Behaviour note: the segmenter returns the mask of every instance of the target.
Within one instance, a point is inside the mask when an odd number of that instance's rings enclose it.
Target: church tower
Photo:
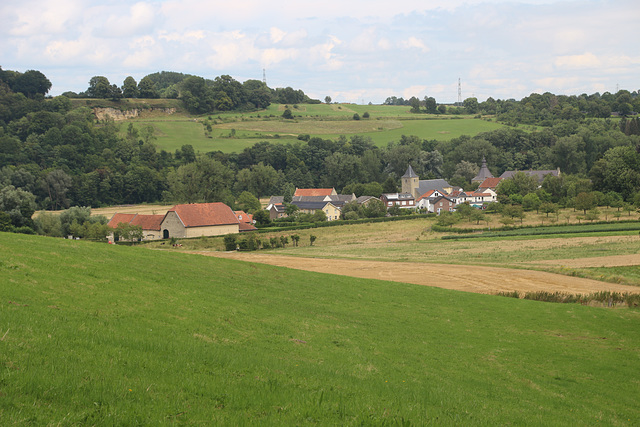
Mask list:
[[[401,177],[402,185],[402,193],[410,193],[413,197],[417,197],[417,190],[419,186],[419,178],[412,168],[410,164],[405,174]]]

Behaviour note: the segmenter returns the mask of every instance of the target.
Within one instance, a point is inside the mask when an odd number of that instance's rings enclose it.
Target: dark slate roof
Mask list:
[[[323,209],[327,204],[331,204],[335,206],[336,206],[335,203],[328,201],[313,201],[309,202],[301,201],[291,201],[293,202],[290,204],[296,205],[299,209],[303,209],[314,210]]]
[[[418,194],[421,195],[431,190],[437,190],[442,193],[447,193],[444,189],[446,187],[451,187],[447,181],[443,179],[434,179],[430,180],[420,180],[418,183]]]
[[[418,176],[413,170],[411,166],[412,165],[409,165],[407,170],[403,176],[401,177],[404,178],[413,178],[418,177]]]
[[[486,160],[483,156],[481,167],[477,175],[472,180],[472,182],[483,182],[485,179],[494,177],[489,170],[486,163]]]
[[[280,204],[284,203],[284,196],[271,196],[269,200],[268,205],[275,204]]]

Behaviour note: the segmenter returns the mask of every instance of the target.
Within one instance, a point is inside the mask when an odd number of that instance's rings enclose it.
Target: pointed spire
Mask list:
[[[487,166],[485,157],[483,156],[482,160],[482,164],[480,169],[477,175],[472,180],[472,182],[482,182],[487,178],[493,178],[493,176],[489,170]]]
[[[413,178],[418,177],[418,176],[413,170],[411,166],[412,165],[409,165],[407,170],[403,176],[401,177],[404,178]]]

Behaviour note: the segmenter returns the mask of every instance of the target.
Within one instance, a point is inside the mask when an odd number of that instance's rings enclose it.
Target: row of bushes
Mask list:
[[[253,251],[262,249],[283,248],[289,244],[289,236],[271,237],[267,239],[260,239],[256,233],[250,233],[243,239],[238,239],[238,235],[234,234],[226,235],[223,239],[225,250],[230,251],[240,250],[245,251]],[[300,236],[296,234],[290,236],[292,245],[296,248],[299,244]],[[310,245],[312,246],[316,239],[316,236],[310,234]]]
[[[485,237],[499,237],[522,236],[546,235],[561,234],[587,233],[600,232],[623,231],[635,231],[640,230],[640,223],[635,220],[620,222],[602,221],[587,225],[581,224],[561,224],[540,226],[530,225],[515,228],[509,227],[502,227],[491,230],[487,228],[479,229],[472,229],[450,228],[441,226],[434,224],[431,229],[437,232],[452,232],[461,234],[470,233],[474,234],[451,236],[443,236],[442,240],[455,239],[465,239]]]
[[[521,293],[514,291],[511,292],[501,292],[497,295],[509,297],[548,302],[563,303],[578,303],[585,305],[595,301],[603,304],[609,307],[615,307],[616,305],[625,304],[629,307],[640,307],[640,294],[630,293],[623,293],[607,291],[602,291],[589,294],[571,294],[559,292],[553,292],[541,291]]]

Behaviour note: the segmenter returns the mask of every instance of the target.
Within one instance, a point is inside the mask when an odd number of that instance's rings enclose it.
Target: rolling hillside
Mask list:
[[[587,424],[632,425],[640,420],[636,399],[640,388],[635,378],[640,362],[640,330],[637,310],[612,310],[541,303],[371,280],[355,279],[183,254],[39,237],[0,233],[0,290],[0,357],[3,368],[0,378],[0,417],[3,425],[82,424],[205,424],[246,425],[255,423],[345,425],[368,424]]]

